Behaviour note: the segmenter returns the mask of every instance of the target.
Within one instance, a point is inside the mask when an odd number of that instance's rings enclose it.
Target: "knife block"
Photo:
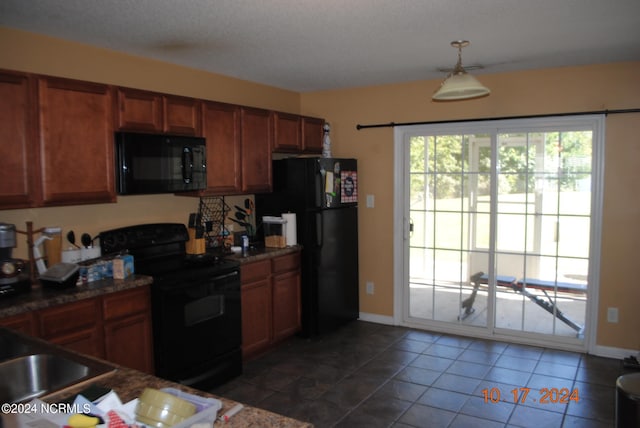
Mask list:
[[[196,238],[196,230],[193,228],[188,228],[189,240],[185,244],[185,249],[187,254],[198,255],[206,253],[205,242],[205,238]]]

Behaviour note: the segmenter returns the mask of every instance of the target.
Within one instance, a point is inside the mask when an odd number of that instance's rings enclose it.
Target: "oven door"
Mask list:
[[[239,271],[236,269],[219,275],[185,275],[180,279],[154,278],[153,291],[153,310],[156,375],[171,380],[187,384],[186,379],[195,378],[214,369],[213,365],[224,355],[239,354],[241,345],[241,317],[240,278]]]

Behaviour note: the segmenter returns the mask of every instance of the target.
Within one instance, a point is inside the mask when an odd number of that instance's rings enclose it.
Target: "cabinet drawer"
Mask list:
[[[270,260],[269,259],[254,262],[241,265],[241,280],[243,284],[266,278],[270,275],[271,271]]]
[[[0,319],[0,326],[6,327],[20,332],[28,335],[35,336],[37,335],[34,319],[34,312],[28,312],[20,314]]]
[[[128,290],[108,295],[103,298],[103,312],[105,320],[109,320],[130,315],[145,313],[150,306],[149,290],[147,286],[134,289]]]
[[[81,330],[90,327],[95,326],[101,318],[100,312],[100,308],[98,299],[88,299],[80,301],[42,310],[38,313],[40,332],[41,336],[46,339],[63,334],[67,332]]]
[[[300,266],[300,252],[290,254],[277,257],[272,259],[272,269],[273,273],[288,271],[298,269]]]

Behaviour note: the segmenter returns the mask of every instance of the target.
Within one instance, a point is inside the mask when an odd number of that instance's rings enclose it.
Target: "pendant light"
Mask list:
[[[488,95],[491,91],[479,82],[476,78],[466,72],[462,66],[461,55],[462,48],[469,45],[469,41],[463,40],[451,41],[451,46],[458,49],[458,61],[454,68],[443,82],[438,90],[433,94],[432,99],[435,101],[449,101],[476,98]]]

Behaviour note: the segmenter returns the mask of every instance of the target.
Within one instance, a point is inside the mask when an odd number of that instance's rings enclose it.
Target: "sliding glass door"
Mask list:
[[[601,152],[601,117],[587,117],[415,126],[396,130],[396,144],[401,144],[404,155],[403,217],[409,232],[403,242],[404,271],[402,317],[408,323],[470,334],[530,337],[533,341],[554,338],[561,342],[582,346],[589,313],[589,298],[596,285],[593,272],[597,264],[593,230],[599,225],[599,192]]]

